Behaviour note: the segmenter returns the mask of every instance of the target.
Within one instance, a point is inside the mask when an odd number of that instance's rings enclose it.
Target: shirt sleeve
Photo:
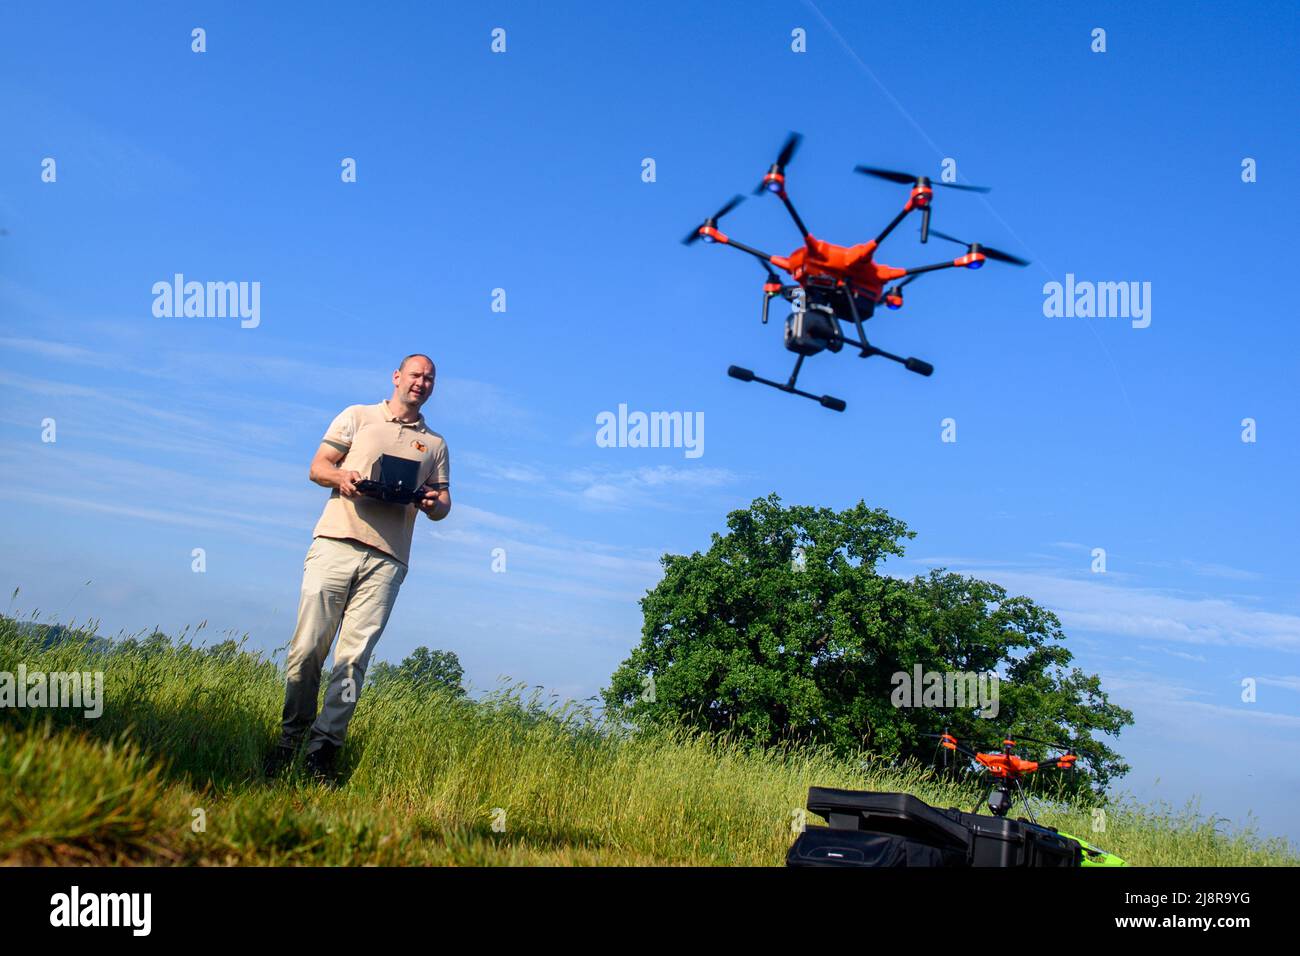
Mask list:
[[[434,456],[434,465],[426,484],[436,490],[441,490],[449,488],[449,457],[446,442],[442,440]]]
[[[350,447],[355,436],[356,428],[355,406],[350,406],[337,416],[331,423],[322,439],[323,443],[329,444],[341,451],[347,451]]]

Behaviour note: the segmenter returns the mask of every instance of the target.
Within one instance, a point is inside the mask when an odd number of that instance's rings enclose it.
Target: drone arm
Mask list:
[[[973,760],[978,760],[978,755],[976,751],[960,743],[956,738],[949,735],[944,735],[941,739],[941,746],[948,750],[952,750],[965,756]]]
[[[901,290],[916,279],[918,275],[912,275],[904,278],[882,292],[882,298],[893,308],[901,307],[902,302],[901,297]],[[898,295],[899,297],[896,303],[890,302],[889,297]]]
[[[875,239],[874,244],[878,246],[902,221],[906,216],[916,208],[910,200],[903,208]]]
[[[700,234],[718,243],[730,246],[755,257],[767,265],[783,269],[788,269],[788,262],[785,257],[773,256],[738,241],[722,233],[714,226],[705,226],[700,228]]]
[[[978,752],[963,745],[958,744],[954,749],[955,751],[972,760],[979,762],[979,756]]]
[[[907,269],[893,269],[885,273],[882,277],[887,281],[901,278],[903,280],[885,291],[885,295],[897,294],[902,288],[924,274],[945,269],[958,267],[973,268],[979,268],[985,259],[984,254],[977,252],[970,252],[965,255],[950,261]]]
[[[1065,770],[1075,769],[1075,763],[1077,759],[1077,755],[1071,754],[1064,754],[1044,760],[1038,762],[1038,769],[1049,769],[1053,768]]]
[[[812,237],[801,218],[797,212],[783,187],[778,194],[788,211],[798,229],[806,244],[811,245]]]
[[[903,208],[875,240],[876,245],[883,241],[902,221],[910,213],[919,209],[922,213],[921,234],[921,242],[925,243],[928,238],[932,192],[927,180],[918,180],[907,202]]]
[[[902,278],[912,281],[912,277],[944,269],[961,267],[972,268],[979,268],[985,259],[984,254],[977,252],[972,252],[956,259],[928,265],[905,269],[890,269],[882,277],[887,281]]]

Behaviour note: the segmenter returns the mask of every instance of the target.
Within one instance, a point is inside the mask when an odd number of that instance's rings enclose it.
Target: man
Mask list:
[[[308,771],[320,781],[333,780],[335,759],[357,702],[368,662],[385,626],[406,573],[417,509],[433,520],[442,520],[450,510],[448,449],[442,436],[428,428],[420,410],[433,391],[436,369],[428,355],[409,354],[393,374],[393,393],[385,402],[347,407],[330,425],[310,466],[310,480],[331,490],[306,557],[297,624],[287,658],[287,680],[281,738],[267,759],[265,771],[271,776],[291,762],[303,737],[309,735],[305,760]],[[413,462],[423,496],[409,505],[394,504],[362,495],[355,487],[385,455]],[[322,667],[337,633],[335,660],[322,709],[317,716],[317,701]]]

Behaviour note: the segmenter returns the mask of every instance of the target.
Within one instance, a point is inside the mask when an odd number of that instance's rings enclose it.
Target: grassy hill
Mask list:
[[[273,662],[230,646],[208,650],[159,642],[105,651],[103,643],[43,639],[39,630],[0,618],[0,672],[104,671],[104,710],[99,719],[85,719],[79,709],[0,709],[0,863],[242,865],[781,865],[809,785],[907,791],[939,806],[972,807],[981,795],[918,770],[894,768],[813,749],[760,750],[677,730],[632,735],[601,724],[579,707],[510,688],[478,702],[393,684],[364,692],[343,755],[346,783],[336,790],[308,782],[299,773],[270,784],[259,777],[262,754],[277,734],[284,678]],[[1192,813],[1129,805],[1107,808],[1105,833],[1093,834],[1091,809],[1061,804],[1043,807],[1039,821],[1078,833],[1138,865],[1294,865],[1299,861],[1286,841],[1260,839],[1252,830],[1223,831]]]

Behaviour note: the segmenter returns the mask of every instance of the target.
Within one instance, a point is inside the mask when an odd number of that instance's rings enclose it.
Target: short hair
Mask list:
[[[403,371],[407,363],[410,359],[418,357],[426,359],[433,369],[433,373],[436,378],[436,366],[432,359],[427,355],[422,353],[413,353],[404,357],[399,365],[398,372]]]

